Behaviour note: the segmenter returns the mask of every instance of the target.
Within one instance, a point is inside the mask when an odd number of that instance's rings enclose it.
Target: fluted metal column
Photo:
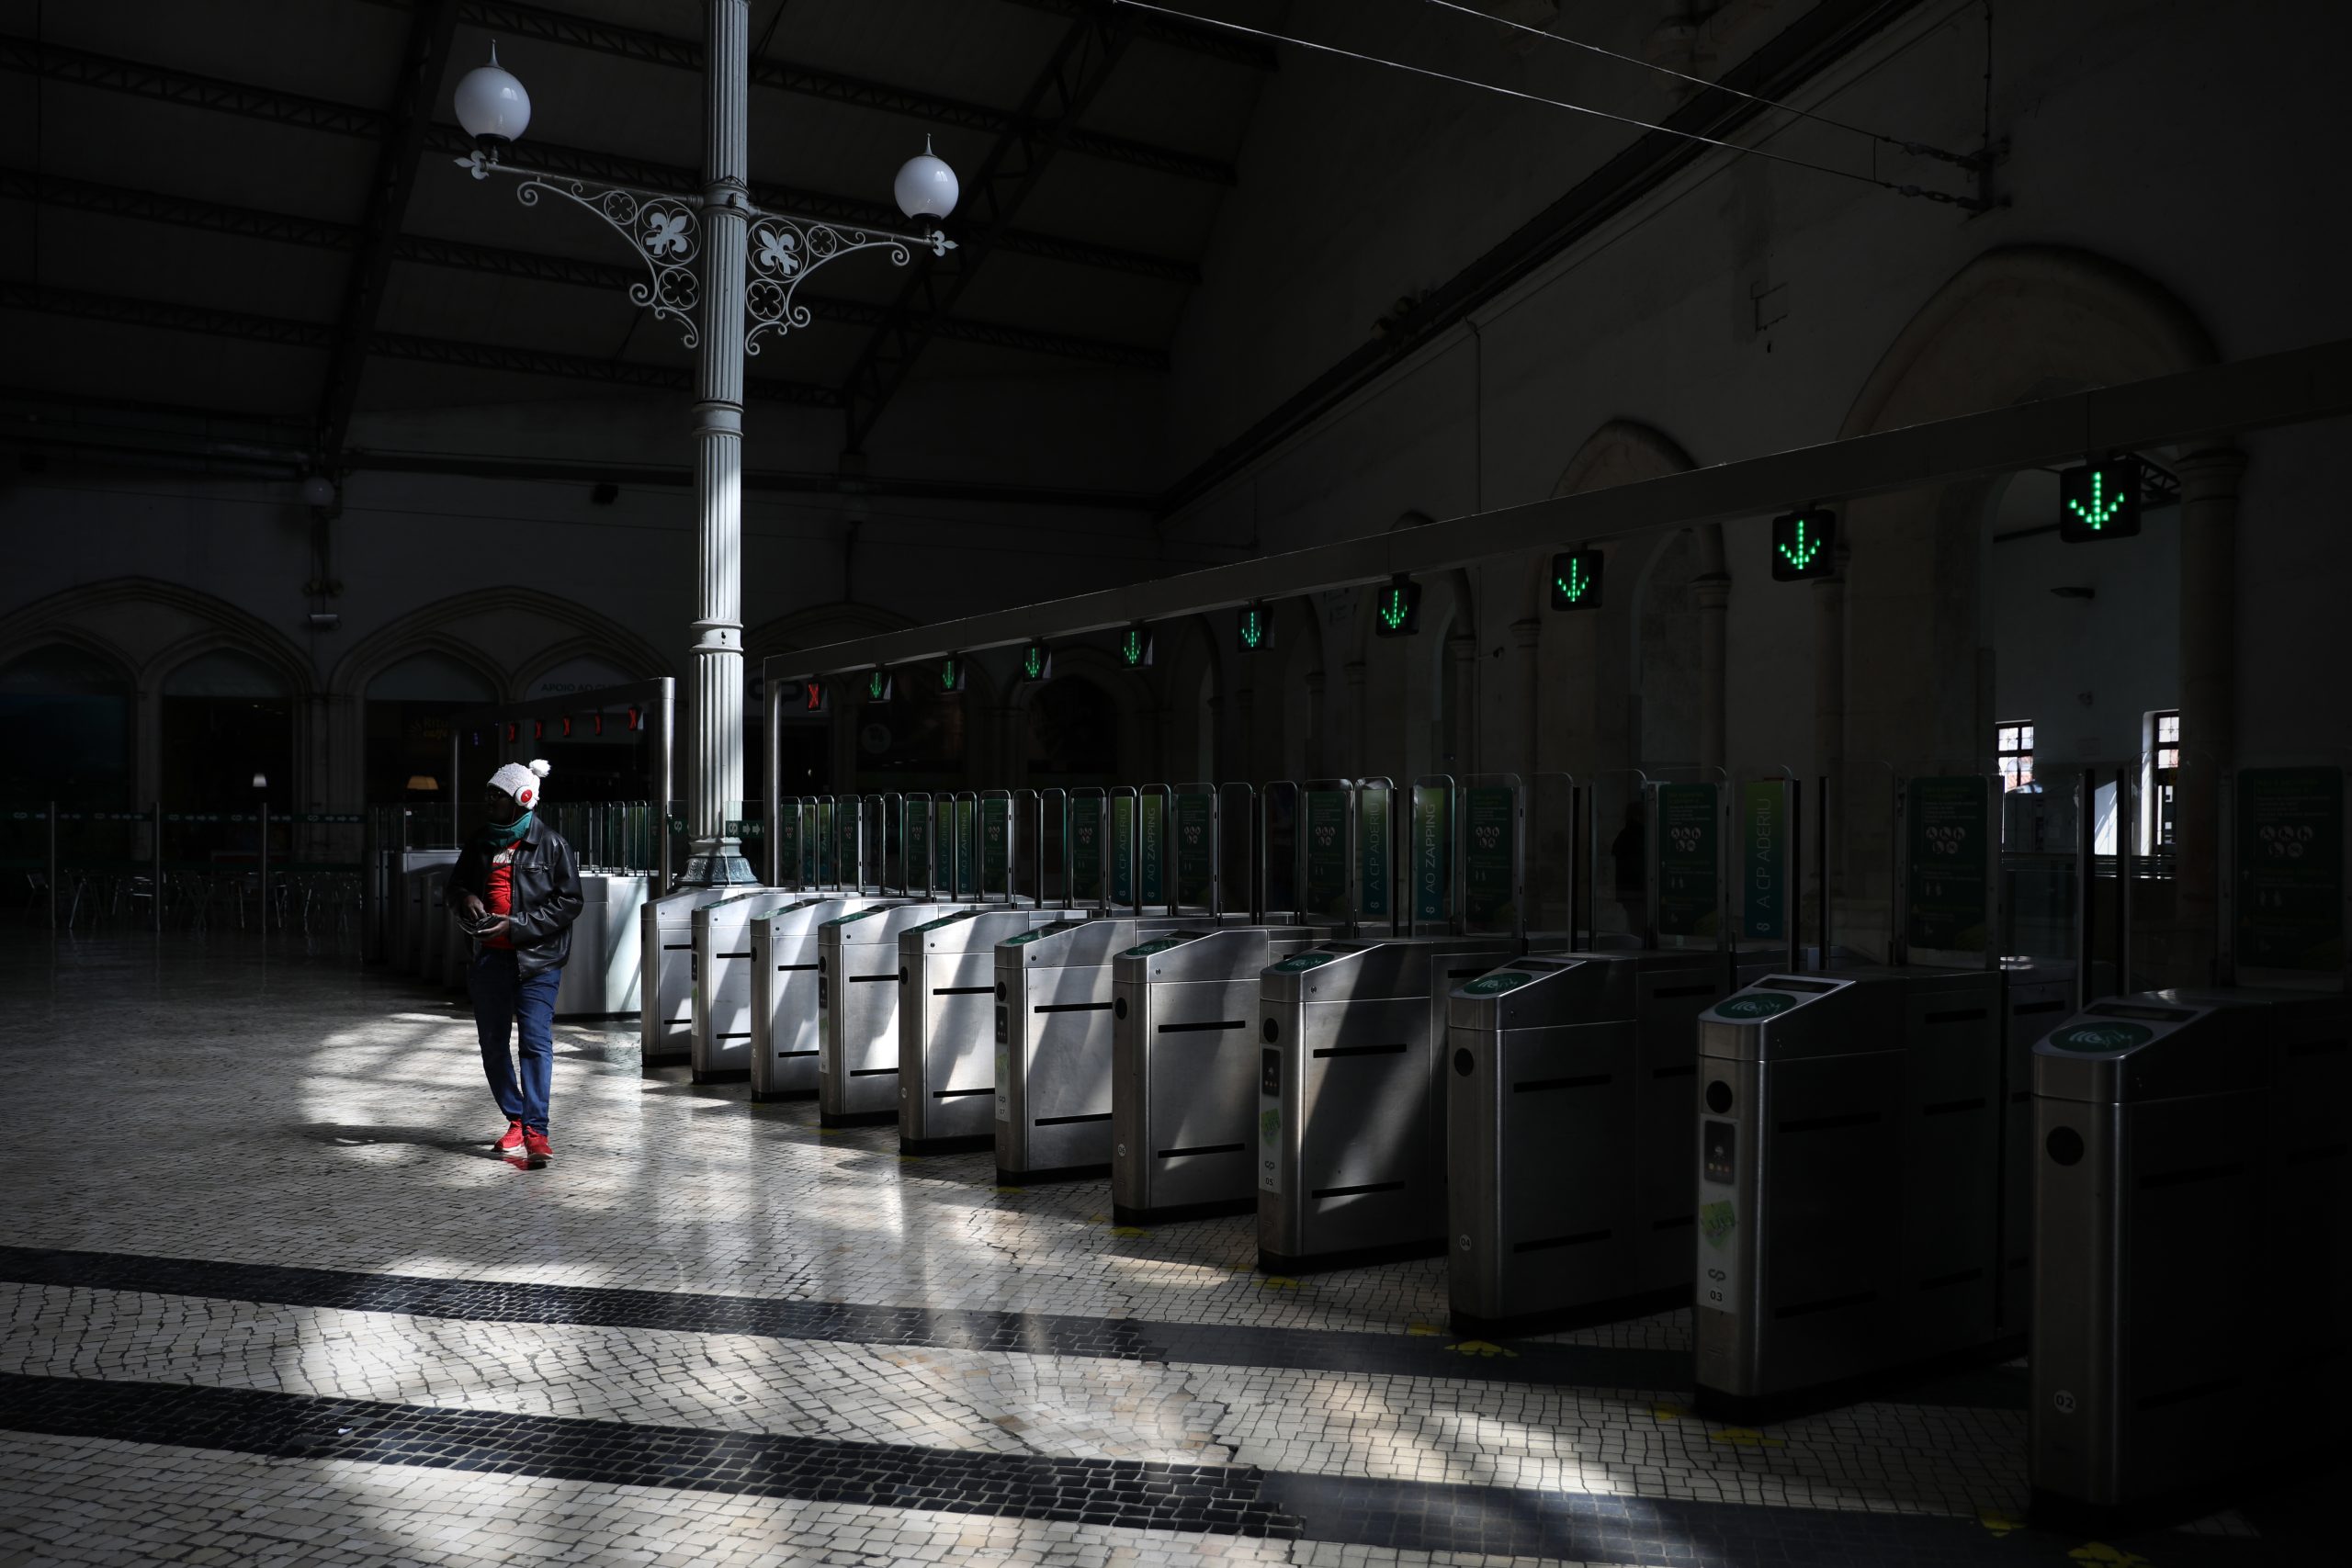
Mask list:
[[[744,372],[745,264],[748,222],[748,112],[749,0],[709,0],[705,88],[706,127],[700,337],[694,423],[698,531],[695,671],[694,840],[684,880],[689,886],[756,882],[738,839],[724,832],[730,804],[739,809],[743,791],[743,680],[741,611],[741,452]]]

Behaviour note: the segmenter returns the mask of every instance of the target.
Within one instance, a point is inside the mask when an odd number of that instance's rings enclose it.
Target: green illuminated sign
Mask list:
[[[1213,852],[1215,845],[1212,823],[1212,796],[1195,794],[1175,796],[1174,851],[1177,900],[1179,906],[1204,906],[1210,901],[1213,886]]]
[[[1112,880],[1111,898],[1114,905],[1133,908],[1136,903],[1134,882],[1134,853],[1136,797],[1124,794],[1113,796],[1110,804]]]
[[[1599,608],[1601,603],[1602,552],[1595,548],[1555,554],[1552,562],[1551,608],[1560,611]]]
[[[1391,919],[1391,807],[1393,790],[1376,787],[1364,790],[1358,797],[1359,919],[1368,921]]]
[[[1304,906],[1308,914],[1326,919],[1342,919],[1347,911],[1346,793],[1340,790],[1309,790],[1304,798],[1305,885]]]
[[[1153,661],[1153,637],[1148,628],[1137,626],[1129,628],[1122,635],[1119,645],[1119,655],[1124,667],[1132,669],[1150,666]]]
[[[1271,608],[1261,605],[1250,605],[1237,613],[1237,649],[1243,654],[1258,652],[1270,646],[1272,641],[1272,619]]]
[[[2233,919],[2237,959],[2243,966],[2333,972],[2344,967],[2344,773],[2334,767],[2243,769],[2236,791]]]
[[[1657,928],[1661,936],[1713,936],[1719,926],[1718,835],[1719,798],[1714,785],[1700,784],[1658,785],[1655,793],[1657,832],[1652,836],[1657,858]]]
[[[2132,536],[2140,533],[2142,506],[2140,462],[2135,457],[2125,457],[2063,470],[2060,475],[2060,536],[2063,542],[2080,543]]]
[[[1942,951],[1983,951],[1987,944],[1990,911],[1988,876],[1992,826],[1989,789],[1984,778],[1962,776],[1917,778],[1909,782],[1906,802],[1907,879],[1905,926],[1906,940],[1912,946]]]
[[[1033,642],[1023,646],[1021,652],[1019,669],[1021,679],[1035,682],[1050,679],[1052,668],[1052,652],[1044,642]]]
[[[1386,637],[1410,636],[1418,633],[1418,618],[1421,599],[1421,585],[1408,579],[1400,578],[1378,591],[1374,601],[1375,619],[1374,629],[1376,635]]]
[[[1775,581],[1799,581],[1830,577],[1835,570],[1836,513],[1822,509],[1784,514],[1772,519],[1771,574]]]
[[[877,670],[870,671],[865,686],[866,700],[873,704],[886,704],[891,700],[894,689],[892,677],[886,672]]]
[[[957,657],[950,657],[941,661],[939,668],[940,686],[942,691],[951,693],[963,691],[965,682],[966,662]]]

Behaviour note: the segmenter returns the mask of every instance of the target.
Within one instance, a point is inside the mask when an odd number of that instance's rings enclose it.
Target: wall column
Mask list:
[[[1328,776],[1326,759],[1328,726],[1327,679],[1325,671],[1318,668],[1306,672],[1303,678],[1307,695],[1307,730],[1301,748],[1303,783],[1307,779]]]
[[[2208,984],[2220,945],[2220,778],[2236,764],[2236,536],[2239,486],[2247,461],[2240,449],[2222,445],[2187,453],[2177,465],[2181,485],[2180,517],[2179,696],[2182,743],[2176,802],[2177,982]]]
[[[1342,673],[1348,694],[1351,740],[1350,750],[1349,771],[1351,776],[1363,777],[1370,772],[1369,720],[1365,700],[1367,668],[1365,661],[1359,660],[1344,663]]]
[[[1510,633],[1516,682],[1520,699],[1516,727],[1520,732],[1503,750],[1506,757],[1516,759],[1523,778],[1531,777],[1542,770],[1542,705],[1539,688],[1539,657],[1543,622],[1531,616],[1511,624]]]
[[[1711,523],[1693,531],[1701,559],[1701,571],[1691,585],[1691,602],[1700,620],[1700,655],[1698,760],[1702,769],[1726,766],[1726,626],[1730,580],[1722,525]]]
[[[1442,738],[1447,752],[1440,770],[1460,778],[1478,772],[1477,638],[1472,634],[1458,631],[1449,636],[1445,644],[1446,732]]]

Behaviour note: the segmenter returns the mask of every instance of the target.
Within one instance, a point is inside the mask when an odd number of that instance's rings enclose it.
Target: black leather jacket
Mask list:
[[[511,870],[512,911],[506,936],[516,951],[519,975],[528,976],[565,964],[569,956],[571,926],[582,910],[582,896],[575,851],[560,834],[536,818],[515,843]],[[458,893],[469,892],[487,902],[489,865],[495,852],[486,838],[478,838],[464,846],[447,881],[452,902]]]

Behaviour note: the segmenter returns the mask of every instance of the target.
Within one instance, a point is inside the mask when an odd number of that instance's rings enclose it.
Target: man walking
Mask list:
[[[561,835],[534,818],[548,762],[535,760],[526,767],[510,762],[497,769],[488,785],[486,827],[461,852],[447,884],[476,942],[468,977],[486,1077],[509,1126],[496,1146],[501,1154],[540,1164],[552,1156],[548,1133],[552,1060],[552,1016],[561,967],[569,956],[571,926],[583,908],[576,854]],[[510,1032],[519,1032],[520,1074],[509,1050]]]

